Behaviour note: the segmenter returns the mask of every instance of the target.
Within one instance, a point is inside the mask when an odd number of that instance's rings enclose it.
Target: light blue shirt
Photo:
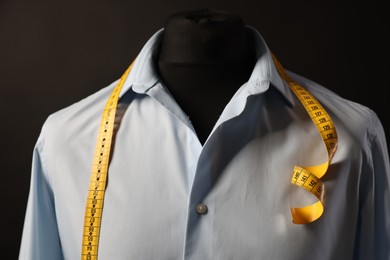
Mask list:
[[[376,114],[367,107],[345,99],[312,81],[291,72],[290,76],[312,93],[328,112],[333,120],[339,137],[339,148],[323,180],[326,187],[325,212],[318,220],[310,224],[298,225],[292,223],[290,206],[303,206],[313,201],[314,196],[290,183],[294,165],[317,165],[327,161],[327,153],[321,138],[306,111],[277,72],[269,49],[260,35],[253,27],[247,27],[256,37],[257,62],[248,81],[240,87],[228,103],[204,145],[200,143],[189,118],[176,103],[156,72],[155,63],[163,28],[155,33],[142,49],[121,92],[121,102],[130,104],[118,109],[124,113],[117,134],[108,176],[100,238],[99,260],[120,260],[124,259],[161,260],[244,260],[248,259],[293,260],[309,259],[324,260],[368,259],[373,260],[390,259],[390,176],[389,157],[383,128]],[[102,111],[117,81],[97,92],[49,116],[43,126],[33,153],[31,184],[19,258],[39,260],[80,259],[85,208],[94,152]],[[199,214],[195,208],[199,202],[207,206],[207,214]]]

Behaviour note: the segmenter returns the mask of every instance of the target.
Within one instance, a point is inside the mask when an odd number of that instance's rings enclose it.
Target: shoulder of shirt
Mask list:
[[[39,139],[45,138],[46,139],[59,138],[74,134],[77,136],[77,133],[90,125],[97,126],[99,125],[101,116],[107,101],[118,80],[116,80],[107,86],[84,98],[59,110],[54,112],[48,116],[42,126]]]
[[[331,116],[331,118],[336,119],[340,122],[344,122],[343,127],[348,128],[353,128],[355,129],[348,129],[352,133],[357,133],[361,135],[365,135],[370,139],[376,138],[378,134],[378,130],[380,131],[382,127],[380,120],[375,111],[368,107],[362,104],[345,98],[330,89],[315,82],[305,77],[290,71],[288,71],[289,75],[299,84],[306,88],[321,104]]]

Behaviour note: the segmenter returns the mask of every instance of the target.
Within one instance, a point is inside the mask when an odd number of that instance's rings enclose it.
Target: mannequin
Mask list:
[[[175,99],[189,117],[201,143],[204,144],[213,127],[224,108],[239,87],[249,79],[255,62],[255,57],[250,38],[248,34],[243,20],[239,16],[223,11],[205,9],[196,11],[175,13],[166,19],[158,62],[158,71],[163,81]]]

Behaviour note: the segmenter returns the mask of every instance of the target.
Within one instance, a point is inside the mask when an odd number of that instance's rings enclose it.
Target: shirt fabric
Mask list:
[[[290,206],[304,206],[316,201],[314,196],[290,183],[294,166],[319,165],[327,160],[327,152],[319,133],[300,102],[277,72],[268,47],[256,29],[246,26],[255,37],[257,62],[248,81],[240,87],[225,107],[204,145],[200,143],[189,118],[177,104],[159,77],[155,65],[163,28],[156,32],[148,41],[139,54],[120,94],[123,115],[111,156],[101,227],[99,250],[99,260],[143,259],[150,260],[270,259],[274,260],[321,259],[364,259],[377,260],[390,259],[390,174],[389,159],[383,127],[376,114],[365,106],[345,99],[314,82],[288,70],[290,76],[315,96],[332,118],[339,137],[339,147],[323,179],[326,189],[325,212],[319,219],[309,224],[299,225],[292,223]],[[86,201],[95,146],[102,113],[107,100],[118,80],[99,91],[50,115],[43,125],[33,153],[31,183],[19,258],[39,260],[80,259]],[[199,202],[207,206],[207,214],[198,214],[195,208]]]

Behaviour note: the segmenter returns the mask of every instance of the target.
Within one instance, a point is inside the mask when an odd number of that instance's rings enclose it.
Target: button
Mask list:
[[[196,209],[197,213],[203,215],[207,214],[208,210],[207,206],[205,204],[201,203],[200,203],[196,205]]]

